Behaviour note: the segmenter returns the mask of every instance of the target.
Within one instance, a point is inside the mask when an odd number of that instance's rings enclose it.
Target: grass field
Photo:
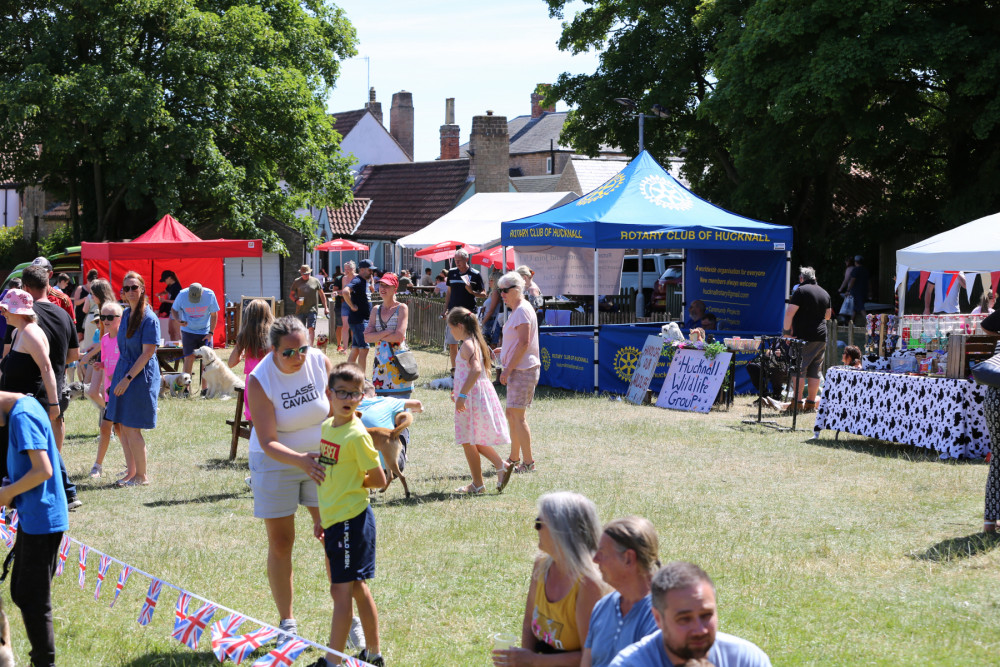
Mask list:
[[[740,423],[750,400],[739,397],[733,411],[694,415],[541,388],[530,412],[539,471],[515,477],[504,494],[467,498],[450,494],[470,478],[461,450],[453,443],[452,407],[446,392],[421,389],[414,395],[426,404],[414,427],[407,474],[414,497],[404,501],[399,484],[374,502],[378,526],[378,572],[372,586],[381,617],[383,651],[390,665],[485,665],[492,632],[519,631],[536,539],[532,526],[537,496],[559,488],[577,491],[595,500],[603,520],[634,513],[649,517],[659,530],[662,560],[685,559],[700,563],[717,581],[721,630],[754,640],[779,665],[997,664],[1000,660],[1000,551],[980,534],[985,464],[941,461],[929,453],[848,436],[810,441],[812,418],[799,419],[800,432],[784,433]],[[123,461],[119,445],[113,442],[102,480],[87,478],[96,447],[97,413],[80,401],[69,410],[65,458],[85,506],[71,514],[70,536],[206,598],[277,624],[265,573],[266,542],[262,523],[252,518],[245,440],[235,463],[227,461],[233,401],[161,400],[158,428],[147,433],[152,486],[119,490],[110,486]],[[85,591],[77,586],[75,550],[53,593],[59,665],[215,665],[206,637],[197,653],[169,638],[176,594],[165,589],[150,627],[135,623],[149,580],[133,576],[115,609],[108,608],[118,567],[112,565],[100,603],[92,599],[97,559],[92,557]],[[311,537],[308,514],[299,510],[295,611],[301,635],[324,643],[331,613],[320,544]],[[23,625],[4,588],[19,664],[28,664]],[[445,373],[446,356],[420,351],[422,382]],[[306,665],[319,654],[309,651],[298,662]]]

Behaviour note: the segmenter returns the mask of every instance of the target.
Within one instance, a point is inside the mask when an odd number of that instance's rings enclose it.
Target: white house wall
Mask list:
[[[370,114],[365,114],[355,125],[351,132],[341,141],[341,149],[344,154],[350,154],[356,160],[351,169],[358,170],[369,164],[384,164],[410,162],[410,159],[382,125]]]
[[[265,252],[261,258],[228,258],[224,260],[225,268],[225,301],[230,302],[238,302],[244,296],[271,296],[280,301],[283,297],[280,288],[280,260],[278,254]],[[263,262],[263,273],[261,273],[261,262]]]

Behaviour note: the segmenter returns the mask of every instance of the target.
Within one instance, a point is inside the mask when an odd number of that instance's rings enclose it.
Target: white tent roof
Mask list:
[[[896,260],[898,266],[917,271],[932,271],[992,272],[1000,270],[1000,212],[968,223],[937,235],[897,251]]]
[[[398,240],[397,244],[402,247],[420,249],[444,241],[459,241],[484,248],[497,244],[501,236],[501,223],[537,214],[576,199],[576,194],[567,192],[527,193],[508,193],[480,193],[474,195],[464,202],[422,229]]]

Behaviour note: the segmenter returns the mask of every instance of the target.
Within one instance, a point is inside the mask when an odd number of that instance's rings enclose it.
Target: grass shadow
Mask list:
[[[418,505],[430,502],[440,502],[456,498],[457,494],[438,491],[423,494],[411,493],[409,498],[401,496],[379,502],[377,504],[384,507],[405,506],[411,506]]]
[[[939,452],[929,449],[910,445],[893,443],[869,438],[862,440],[836,440],[831,437],[815,439],[809,438],[803,443],[825,448],[846,450],[881,458],[895,459],[918,463],[946,463],[954,465],[981,465],[984,461],[976,459],[953,459],[941,460]]]
[[[949,562],[967,558],[992,551],[1000,546],[1000,533],[985,533],[981,532],[965,536],[946,539],[932,546],[921,553],[909,554],[910,558],[921,561],[940,562]]]
[[[171,654],[149,653],[126,662],[118,663],[123,667],[201,667],[211,665],[218,665],[218,660],[211,651],[200,651],[196,652]],[[262,648],[254,652],[251,657],[255,660],[268,652]]]
[[[243,491],[206,495],[185,499],[169,499],[144,503],[144,506],[153,508],[158,507],[168,507],[172,506],[215,502],[223,500],[234,499],[243,497],[249,493],[249,488]]]
[[[248,459],[242,459],[230,460],[227,458],[216,458],[210,459],[198,465],[199,468],[205,470],[238,470],[245,471],[249,470],[249,464]]]

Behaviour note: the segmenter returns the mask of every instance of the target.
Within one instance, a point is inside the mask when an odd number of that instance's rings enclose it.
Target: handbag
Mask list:
[[[409,350],[401,349],[396,349],[387,363],[394,366],[399,376],[403,381],[407,382],[415,380],[419,378],[418,366],[415,357]],[[387,328],[381,317],[381,310],[382,306],[380,305],[376,314],[376,329],[381,331]]]
[[[1000,387],[1000,354],[997,354],[992,357],[971,367],[973,377],[978,384],[994,387]]]
[[[854,297],[850,294],[845,296],[843,303],[839,312],[840,315],[846,316],[853,317],[855,312]]]

